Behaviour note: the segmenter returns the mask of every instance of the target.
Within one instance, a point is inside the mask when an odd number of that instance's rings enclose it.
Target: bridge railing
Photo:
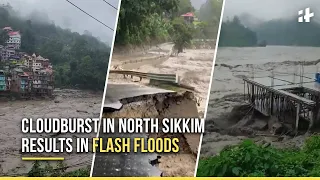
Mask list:
[[[152,79],[152,80],[165,81],[173,83],[178,83],[178,76],[175,74],[165,74],[149,73],[145,73],[136,71],[124,70],[110,70],[110,73],[120,74],[127,75],[135,76],[143,78]]]
[[[188,89],[194,91],[195,89],[196,88],[187,85],[183,85],[179,83],[179,76],[176,74],[169,74],[151,73],[147,73],[135,71],[127,70],[110,70],[109,73],[120,74],[125,75],[134,76],[142,78],[147,78],[145,79],[160,81],[169,83],[182,88]]]

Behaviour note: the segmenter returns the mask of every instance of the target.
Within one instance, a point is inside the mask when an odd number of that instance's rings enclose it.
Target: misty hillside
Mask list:
[[[266,21],[261,20],[247,13],[244,13],[240,15],[235,17],[233,21],[227,20],[222,23],[221,31],[221,35],[219,45],[226,46],[255,46],[259,43],[264,41],[269,45],[299,46],[320,46],[320,24],[316,19],[308,23],[298,23],[296,17],[289,18],[283,19],[277,19]],[[256,43],[252,43],[252,38],[254,35],[257,38]],[[243,32],[248,31],[248,34]],[[251,30],[253,33],[249,33]],[[248,35],[252,34],[252,36]]]
[[[198,8],[199,10],[201,6],[205,3],[206,3],[206,0],[191,0],[191,2],[194,8],[198,10]]]
[[[8,26],[12,27],[16,31],[20,31],[22,35],[21,42],[21,51],[25,52],[29,54],[35,53],[49,59],[53,65],[55,72],[55,85],[59,87],[76,87],[91,89],[103,89],[105,80],[105,75],[107,71],[110,48],[106,45],[98,40],[94,37],[86,35],[81,35],[66,29],[63,29],[51,23],[30,18],[35,17],[41,17],[42,14],[33,13],[29,18],[25,19],[15,16],[13,10],[4,7],[0,7],[0,28]]]
[[[246,13],[242,13],[242,14],[238,16],[238,17],[243,25],[249,28],[254,29],[256,28],[264,22],[264,21],[251,15],[251,14]]]
[[[219,47],[244,47],[257,46],[258,40],[257,41],[257,36],[255,32],[248,28],[243,25],[240,20],[236,15],[232,20],[228,20],[222,23],[220,34],[219,45]]]
[[[294,19],[284,20],[281,19],[268,21],[263,23],[258,27],[254,29],[257,33],[258,39],[267,41],[269,45],[287,45],[292,46],[290,45],[301,46],[320,46],[320,24],[315,22],[305,23],[298,23],[295,17]]]

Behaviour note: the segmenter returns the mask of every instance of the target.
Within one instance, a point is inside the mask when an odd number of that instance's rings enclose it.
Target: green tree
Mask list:
[[[184,22],[185,21],[181,18],[179,17],[175,19],[172,21],[174,32],[173,37],[174,47],[178,52],[178,54],[184,51],[182,50],[185,49],[190,44],[193,37],[193,34],[194,30],[192,26]]]
[[[157,43],[162,41],[166,41],[169,37],[170,23],[167,21],[173,17],[178,5],[179,0],[170,0],[166,1],[152,0],[140,0],[138,1],[124,0],[121,2],[121,6],[118,20],[116,40],[116,44],[126,45],[131,44],[136,45],[152,43]]]
[[[256,144],[252,140],[247,140],[236,146],[226,148],[216,156],[201,159],[199,162],[197,174],[198,177],[320,177],[320,164],[319,162],[320,158],[319,154],[320,140],[320,136],[312,136],[307,139],[303,148],[277,149],[271,146],[266,147]]]
[[[103,90],[110,51],[110,47],[93,36],[84,35],[64,29],[46,20],[46,15],[41,13],[33,12],[27,20],[18,16],[14,13],[9,12],[8,9],[0,7],[0,27],[10,26],[15,30],[19,30],[22,36],[21,43],[21,50],[31,55],[35,53],[49,59],[53,65],[55,74],[55,87],[77,87],[89,89]],[[87,68],[90,68],[86,75],[81,72]],[[4,42],[4,38],[0,35],[0,41]],[[88,64],[88,67],[87,67],[83,64]]]
[[[9,37],[8,33],[2,30],[1,32],[0,30],[0,44],[3,45],[4,45],[9,38]]]
[[[205,4],[203,4],[197,14],[200,20],[207,23],[207,25],[204,29],[203,32],[206,37],[210,39],[215,39],[217,35],[219,26],[221,13],[222,7],[222,2],[224,1],[218,0],[207,0]]]
[[[27,53],[31,54],[35,52],[36,50],[36,44],[35,44],[36,42],[34,33],[30,30],[27,29],[27,30],[22,33],[21,44],[21,49]]]
[[[227,21],[222,23],[221,29],[219,42],[219,46],[230,46],[239,47],[252,46],[256,46],[257,44],[257,37],[256,33],[242,25],[238,17],[236,16],[235,16],[232,21]]]
[[[178,9],[177,16],[181,16],[183,14],[190,12],[194,12],[195,10],[195,9],[192,5],[191,1],[189,0],[179,0]]]

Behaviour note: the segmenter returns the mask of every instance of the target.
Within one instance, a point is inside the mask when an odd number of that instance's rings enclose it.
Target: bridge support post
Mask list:
[[[313,111],[311,111],[310,121],[308,131],[312,129],[314,124],[314,120]]]
[[[273,114],[274,104],[273,105],[274,99],[274,94],[275,93],[271,92],[270,103],[270,116],[274,115]]]
[[[255,106],[254,102],[255,104],[255,87],[252,83],[251,87],[252,86],[251,90],[252,90],[251,98],[251,102],[254,108]]]
[[[300,103],[298,103],[296,109],[296,124],[295,122],[296,127],[295,128],[296,132],[298,132],[299,122],[299,117],[300,107]]]

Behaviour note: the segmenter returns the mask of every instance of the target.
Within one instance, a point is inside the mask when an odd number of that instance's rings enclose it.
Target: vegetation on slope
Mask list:
[[[301,149],[278,149],[271,147],[266,147],[258,145],[249,140],[244,141],[242,144],[224,149],[219,155],[200,160],[198,167],[197,176],[204,177],[216,177],[214,176],[223,177],[320,177],[320,136],[313,136],[306,140],[304,147]]]
[[[177,47],[183,44],[184,48],[192,38],[215,38],[218,28],[221,10],[222,6],[222,2],[217,0],[208,0],[206,4],[200,9],[199,14],[201,22],[195,25],[191,24],[188,27],[181,19],[182,19],[181,15],[190,12],[196,11],[189,0],[171,0],[167,1],[149,0],[134,1],[126,0],[122,0],[118,23],[116,39],[116,45],[129,45],[127,44],[135,45],[156,44],[161,42],[174,41]]]
[[[281,19],[281,18],[265,21],[261,20],[249,14],[245,13],[237,17],[233,18],[241,20],[239,21],[228,21],[223,23],[222,25],[220,41],[221,46],[256,46],[255,39],[260,43],[266,42],[269,45],[298,46],[309,46],[320,47],[320,40],[319,42],[320,35],[320,25],[319,21],[315,20],[308,23],[298,23],[296,17]],[[236,22],[240,22],[241,21],[241,26]]]
[[[296,18],[294,19],[288,19],[286,20],[282,19],[278,19],[265,22],[261,23],[255,30],[257,32],[258,38],[266,40],[268,44],[275,45],[287,45],[292,46],[290,45],[301,46],[320,46],[320,40],[319,42],[320,34],[320,25],[316,21],[312,21],[309,23],[301,23],[297,22]]]
[[[238,17],[236,16],[235,16],[232,21],[228,20],[227,21],[222,23],[219,42],[219,47],[226,46],[242,47],[251,46],[256,46],[257,44],[257,37],[256,33],[243,25],[241,23]]]
[[[222,2],[224,1],[218,0],[207,0],[205,4],[202,5],[200,9],[197,13],[197,15],[202,23],[202,34],[204,38],[211,39],[216,39],[219,27],[220,17],[222,9]]]
[[[29,53],[30,55],[34,53],[39,54],[44,57],[48,58],[53,65],[55,72],[55,87],[77,87],[87,89],[92,89],[103,90],[105,79],[105,75],[107,71],[109,54],[110,54],[110,48],[105,44],[101,42],[94,37],[89,35],[81,35],[78,33],[65,29],[59,27],[50,22],[37,21],[32,19],[25,19],[15,16],[15,13],[5,8],[0,7],[0,28],[10,26],[15,30],[20,31],[22,35],[21,43],[21,51]],[[37,11],[32,14],[36,16]],[[41,17],[40,13],[37,17]]]
[[[78,169],[73,171],[67,171],[68,167],[64,164],[61,162],[57,163],[55,167],[47,162],[43,163],[38,162],[40,161],[35,161],[31,170],[29,171],[27,176],[30,177],[89,177],[90,175],[90,167]]]

